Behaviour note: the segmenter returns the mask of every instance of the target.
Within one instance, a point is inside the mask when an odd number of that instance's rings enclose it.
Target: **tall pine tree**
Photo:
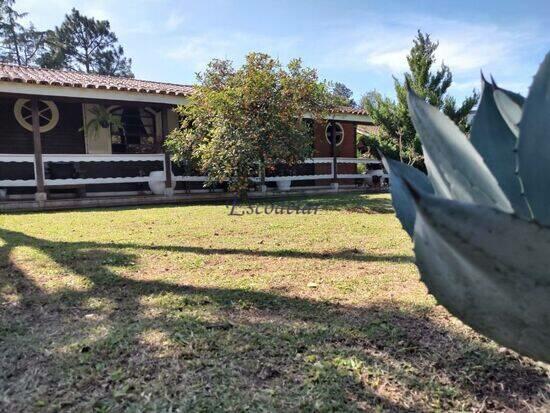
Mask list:
[[[33,65],[40,59],[41,55],[44,51],[44,46],[46,33],[41,31],[37,31],[31,22],[26,28],[19,21],[28,14],[19,12],[14,8],[15,4],[15,0],[0,0],[0,62],[11,63],[21,65]]]
[[[353,93],[351,89],[350,89],[344,84],[340,82],[336,82],[331,85],[332,93],[335,97],[341,100],[343,105],[355,107],[356,103],[353,98]]]
[[[133,76],[131,69],[131,59],[124,56],[124,50],[118,43],[118,38],[111,30],[109,21],[103,20],[98,20],[83,15],[77,10],[73,8],[70,14],[66,14],[64,22],[49,34],[47,40],[48,51],[42,56],[39,62],[41,66],[51,68],[59,68],[115,76]]]
[[[394,77],[394,84],[397,100],[395,101],[375,91],[366,94],[362,100],[363,107],[368,111],[374,122],[379,127],[375,139],[383,151],[388,154],[410,164],[422,164],[423,160],[421,145],[409,115],[407,100],[406,82],[419,95],[432,105],[439,108],[465,132],[469,131],[468,115],[479,100],[479,94],[475,91],[458,106],[455,98],[447,94],[448,90],[452,83],[452,74],[448,66],[442,63],[438,70],[431,71],[436,61],[435,53],[439,43],[432,41],[429,34],[424,34],[419,30],[407,59],[409,70],[404,76],[406,80],[400,81]]]

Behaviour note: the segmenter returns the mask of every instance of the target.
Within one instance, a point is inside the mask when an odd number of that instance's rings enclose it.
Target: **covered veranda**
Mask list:
[[[163,141],[171,129],[177,127],[178,121],[173,107],[185,103],[193,88],[189,86],[59,71],[4,65],[0,65],[0,117],[3,122],[0,128],[0,201],[2,209],[31,208],[48,208],[155,203],[188,199],[225,199],[224,186],[204,188],[207,177],[181,165],[173,165],[168,154],[163,149]],[[338,190],[338,182],[347,182],[347,189],[356,189],[365,183],[369,184],[384,176],[379,160],[361,159],[338,156],[333,145],[332,156],[316,157],[308,160],[292,170],[272,172],[264,178],[269,187],[258,185],[260,173],[251,180],[259,196],[273,195],[278,191],[298,193]],[[105,108],[124,122],[124,127],[114,130],[112,126],[102,125],[94,131],[87,127],[98,114],[97,107]],[[362,173],[357,173],[357,165],[364,165]],[[336,122],[337,118],[328,121]]]

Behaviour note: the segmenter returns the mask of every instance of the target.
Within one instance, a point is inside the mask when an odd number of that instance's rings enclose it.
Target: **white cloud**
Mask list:
[[[185,16],[180,13],[178,13],[172,12],[169,16],[166,22],[166,28],[169,30],[174,30],[178,28],[185,20]]]
[[[479,87],[480,86],[481,78],[479,75],[478,78],[474,80],[458,81],[453,81],[452,88],[452,89],[467,92]]]
[[[206,35],[208,36],[191,36],[182,38],[181,41],[180,46],[168,52],[167,56],[172,59],[185,62],[194,66],[195,70],[201,70],[213,57],[222,58],[227,58],[226,51],[231,46],[229,42],[218,38],[213,37]]]
[[[436,54],[458,72],[474,70],[479,71],[480,68],[487,66],[496,66],[511,62],[519,55],[519,51],[528,43],[538,41],[538,34],[532,28],[520,27],[504,29],[495,25],[485,24],[465,24],[461,22],[442,22],[449,26],[445,28],[439,27],[434,30],[434,34],[441,43]]]
[[[393,72],[400,72],[406,70],[407,67],[406,58],[410,48],[404,48],[399,50],[374,50],[369,53],[367,59],[366,57],[366,62],[371,65],[376,66],[387,67]]]
[[[504,24],[497,19],[485,18],[479,14],[474,18],[462,21],[451,15],[439,18],[429,12],[410,14],[405,11],[421,9],[404,7],[402,13],[389,15],[381,12],[368,12],[376,7],[360,7],[355,14],[339,13],[333,18],[274,28],[267,24],[257,24],[261,19],[247,20],[245,25],[227,24],[222,16],[216,16],[220,24],[214,23],[213,16],[196,14],[193,7],[182,6],[181,0],[139,0],[115,2],[108,0],[17,0],[17,9],[30,12],[30,18],[39,29],[51,28],[61,23],[64,15],[73,7],[80,9],[84,14],[111,21],[112,28],[118,36],[128,55],[133,57],[136,73],[147,66],[152,78],[161,78],[173,70],[175,79],[183,73],[192,77],[192,71],[201,71],[212,58],[229,58],[239,64],[248,51],[264,51],[285,61],[291,57],[303,57],[307,65],[318,68],[321,76],[346,82],[359,93],[375,88],[391,94],[393,83],[390,75],[400,76],[407,68],[406,57],[418,27],[440,42],[437,56],[450,66],[455,80],[451,92],[459,97],[468,94],[474,86],[479,88],[479,69],[488,74],[493,73],[502,86],[525,92],[538,65],[550,42],[550,33],[537,15]],[[156,62],[166,58],[166,68],[152,63]]]
[[[29,13],[25,20],[34,22],[38,28],[43,29],[48,28],[48,29],[60,24],[64,15],[70,11],[73,6],[71,0],[58,0],[51,2],[40,0],[17,0],[15,7],[18,11],[28,12]]]
[[[83,15],[94,18],[98,20],[108,20],[117,34],[150,34],[155,33],[155,27],[150,20],[141,14],[142,8],[139,7],[138,0],[134,0],[131,5],[120,3],[116,4],[110,0],[57,0],[48,2],[43,0],[17,0],[16,5],[16,9],[29,13],[25,20],[34,22],[38,28],[45,29],[50,29],[61,24],[65,15],[70,13],[73,7],[80,11]],[[142,3],[147,0],[141,0]]]
[[[502,28],[494,24],[478,23],[479,24],[431,17],[417,16],[403,16],[398,20],[383,22],[378,21],[372,25],[366,21],[365,26],[372,26],[364,31],[356,31],[346,34],[342,34],[350,40],[344,42],[338,41],[349,46],[337,48],[340,52],[342,58],[349,64],[356,66],[368,66],[388,69],[395,73],[407,69],[405,57],[411,48],[411,40],[418,28],[431,34],[432,38],[438,40],[440,44],[436,55],[443,60],[456,72],[467,71],[474,69],[478,71],[482,66],[499,64],[508,60],[529,42],[543,41],[536,28],[523,26]]]
[[[474,87],[479,89],[481,69],[487,74],[494,73],[504,86],[509,85],[523,93],[526,93],[525,79],[529,80],[536,69],[532,61],[528,66],[524,60],[525,53],[532,53],[533,49],[542,48],[550,42],[550,33],[535,24],[522,24],[502,26],[495,23],[479,22],[468,22],[417,14],[415,15],[402,15],[396,18],[385,19],[377,15],[369,16],[361,27],[352,30],[342,29],[328,47],[332,52],[329,59],[324,59],[321,67],[332,69],[338,66],[357,72],[373,73],[399,76],[408,69],[406,58],[412,45],[412,40],[419,28],[424,32],[430,33],[433,39],[440,41],[436,54],[439,65],[442,61],[449,66],[455,80],[452,91],[458,95],[467,95]]]
[[[112,14],[111,16],[110,12],[103,8],[99,7],[92,7],[88,8],[84,8],[80,11],[86,16],[95,18],[97,20],[107,20],[111,22],[114,20]]]
[[[345,66],[351,69],[360,70],[370,69],[383,70],[389,70],[393,73],[398,73],[407,69],[406,56],[410,48],[411,37],[415,34],[415,29],[398,25],[391,21],[384,22],[379,16],[373,16],[364,23],[365,29],[356,29],[349,32],[343,31],[334,36],[335,41],[327,47],[332,52],[324,59],[323,66],[328,67],[332,65]]]
[[[273,38],[245,33],[236,32],[230,33],[221,33],[212,32],[199,35],[178,36],[177,43],[179,46],[170,48],[166,53],[167,57],[174,60],[185,62],[186,66],[193,66],[195,70],[203,70],[207,63],[214,58],[235,60],[240,61],[249,51],[267,52],[273,56],[283,59],[289,58],[294,47],[299,41],[299,39],[290,37],[282,38]]]

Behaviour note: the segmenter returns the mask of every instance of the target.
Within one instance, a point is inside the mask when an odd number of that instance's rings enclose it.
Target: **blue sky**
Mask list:
[[[54,0],[17,0],[17,8],[29,12],[29,18],[39,28],[48,28],[60,24],[66,12],[75,7],[88,15],[109,20],[128,56],[133,57],[133,70],[137,78],[182,83],[193,83],[197,72],[212,58],[228,58],[239,64],[248,51],[262,51],[278,57],[284,62],[293,57],[301,57],[306,65],[317,68],[321,78],[346,83],[354,92],[354,97],[358,99],[366,92],[374,89],[392,95],[392,74],[399,75],[406,70],[405,58],[417,29],[422,29],[440,41],[438,57],[450,66],[456,80],[451,92],[459,99],[479,87],[479,70],[493,74],[499,84],[525,94],[538,65],[550,48],[550,0],[409,1],[327,0],[278,1],[218,0],[97,0],[91,1]]]

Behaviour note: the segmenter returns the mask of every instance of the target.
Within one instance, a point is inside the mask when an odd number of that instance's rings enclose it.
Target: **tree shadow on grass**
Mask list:
[[[319,206],[319,210],[375,214],[392,214],[396,211],[394,211],[390,195],[383,197],[378,194],[338,193],[339,194],[317,195],[295,195],[284,198],[279,197],[269,198],[250,198],[247,202],[253,205],[284,205],[299,206],[303,208],[304,205]],[[236,200],[230,198],[228,199],[208,200],[210,201],[198,200],[195,202],[190,201],[180,204],[177,203],[133,206],[116,206],[107,208],[112,211],[147,210],[188,207],[200,205],[225,205],[229,209]],[[54,216],[58,213],[87,213],[97,211],[105,211],[105,207],[98,208],[93,207],[91,208],[65,209],[48,211],[48,214]],[[5,214],[16,215],[34,214],[37,212],[17,212],[5,212]]]
[[[175,245],[148,245],[133,243],[119,243],[79,242],[52,242],[36,238],[20,233],[0,228],[0,238],[9,239],[12,246],[19,245],[28,245],[44,250],[47,255],[58,254],[63,258],[63,252],[97,249],[106,249],[113,250],[130,249],[184,253],[192,253],[202,255],[233,255],[263,257],[335,260],[343,260],[363,262],[376,262],[409,263],[414,262],[414,258],[410,255],[398,254],[367,254],[358,249],[341,249],[336,251],[318,252],[306,252],[283,248],[274,250],[233,248],[208,248],[195,246]]]
[[[395,212],[393,208],[392,202],[390,197],[371,196],[367,195],[359,196],[356,194],[342,194],[342,195],[322,197],[318,198],[312,197],[308,198],[308,202],[310,202],[319,205],[321,210],[343,211],[348,212],[376,214],[392,214]]]
[[[249,200],[250,203],[260,205],[274,204],[275,205],[292,205],[302,207],[306,205],[315,206],[319,206],[319,211],[335,211],[357,213],[380,214],[391,214],[395,212],[390,197],[370,196],[365,194],[349,193],[339,193],[341,194],[314,196],[316,195],[300,196],[290,197],[286,199],[253,199]]]
[[[113,267],[132,267],[137,257],[133,254],[119,252],[119,248],[147,248],[140,245],[56,242],[29,236],[14,231],[0,230],[4,244],[0,249],[0,291],[14,290],[21,298],[17,305],[7,307],[2,317],[3,329],[0,337],[1,391],[5,395],[0,401],[8,411],[26,410],[30,406],[45,403],[55,409],[129,409],[140,407],[161,410],[177,407],[187,410],[293,410],[325,411],[372,409],[377,407],[386,411],[468,410],[474,408],[520,410],[547,390],[547,379],[542,369],[507,352],[499,353],[490,343],[470,333],[453,331],[437,322],[431,310],[417,306],[409,307],[390,302],[361,306],[348,306],[260,291],[188,286],[161,281],[127,278],[114,273]],[[88,280],[89,288],[78,291],[67,286],[48,293],[10,260],[11,251],[18,246],[31,247],[48,256],[62,268]],[[143,336],[155,332],[168,338],[165,343],[143,344]],[[91,309],[89,303],[95,299],[103,299],[113,304],[107,308]],[[36,337],[40,343],[30,344]]]

